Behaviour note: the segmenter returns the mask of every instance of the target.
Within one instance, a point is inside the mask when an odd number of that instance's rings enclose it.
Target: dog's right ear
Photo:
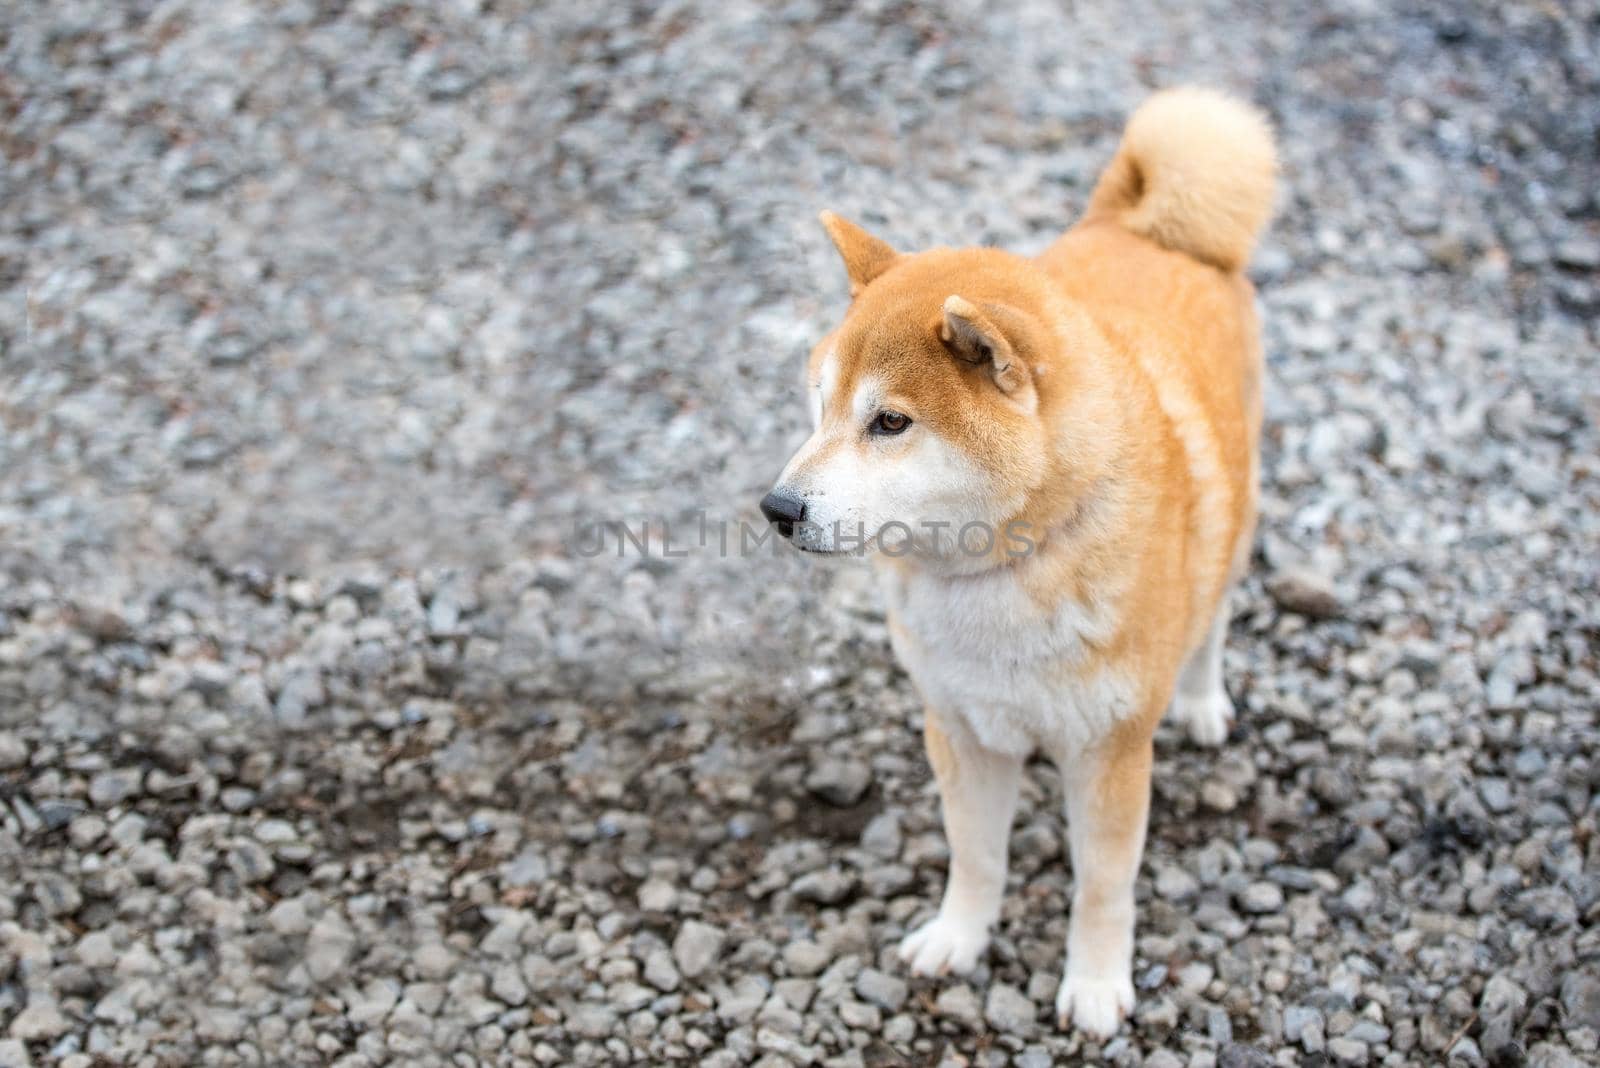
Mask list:
[[[1025,320],[1018,312],[1003,305],[991,304],[981,307],[957,295],[950,295],[943,304],[943,319],[939,329],[939,337],[953,355],[965,363],[986,368],[1000,391],[1021,397],[1032,379],[1012,339],[1020,341],[1027,336]]]
[[[873,236],[858,226],[829,211],[824,211],[818,216],[844,262],[849,279],[851,296],[855,296],[871,282],[889,268],[899,257],[899,253],[885,242]]]

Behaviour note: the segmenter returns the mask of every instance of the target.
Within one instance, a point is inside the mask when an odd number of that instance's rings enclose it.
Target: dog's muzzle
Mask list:
[[[793,538],[795,525],[805,522],[806,508],[803,500],[780,487],[767,494],[761,501],[759,507],[764,517],[775,526],[780,535],[786,538]]]

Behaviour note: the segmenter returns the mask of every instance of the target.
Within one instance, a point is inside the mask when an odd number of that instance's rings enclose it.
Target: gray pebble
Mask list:
[[[16,734],[9,732],[0,732],[0,770],[9,770],[23,766],[27,762],[29,753],[27,745]]]
[[[1035,1031],[1037,1007],[1025,994],[1008,984],[996,982],[990,985],[984,1009],[984,1017],[990,1026],[1002,1033],[1023,1038],[1031,1036]]]
[[[711,967],[721,953],[726,937],[722,930],[697,920],[688,920],[679,929],[672,946],[673,957],[682,976],[691,979],[697,978]]]
[[[831,954],[817,943],[804,939],[792,941],[785,945],[782,951],[782,958],[789,975],[803,977],[814,976],[822,972],[832,960]]]
[[[1366,1043],[1347,1037],[1339,1037],[1328,1040],[1327,1051],[1335,1063],[1343,1065],[1366,1065],[1370,1059],[1370,1049]]]
[[[1317,620],[1335,619],[1343,613],[1343,603],[1330,578],[1303,567],[1286,569],[1275,573],[1267,579],[1267,588],[1274,601],[1283,609]]]
[[[83,897],[78,887],[74,882],[53,873],[49,873],[39,877],[34,883],[33,892],[34,899],[49,917],[65,917],[76,913],[83,903]]]
[[[264,882],[272,878],[276,867],[272,857],[261,845],[252,840],[239,840],[230,851],[228,857],[229,864],[242,882],[252,884]]]
[[[1238,896],[1240,906],[1249,912],[1260,914],[1280,911],[1284,903],[1283,890],[1275,883],[1264,881],[1249,883]]]
[[[655,948],[648,954],[643,971],[644,979],[657,989],[663,991],[671,991],[677,989],[681,982],[681,978],[671,954],[663,948]]]
[[[812,793],[835,806],[846,807],[856,804],[864,795],[871,783],[871,769],[860,761],[846,759],[826,758],[814,765],[805,780],[805,786]]]
[[[908,996],[908,984],[903,980],[872,968],[865,968],[857,975],[854,987],[856,994],[864,1000],[877,1006],[890,1013],[898,1012]]]
[[[793,883],[792,890],[794,895],[802,900],[827,905],[839,904],[856,888],[856,878],[840,868],[829,868],[803,875]]]
[[[983,1022],[983,1013],[978,996],[971,987],[963,983],[957,983],[949,986],[939,993],[935,1001],[935,1013],[940,1017],[951,1020],[970,1030],[980,1030]]]
[[[122,768],[99,773],[91,779],[88,792],[90,800],[98,807],[107,808],[120,804],[140,792],[144,774],[140,768]]]

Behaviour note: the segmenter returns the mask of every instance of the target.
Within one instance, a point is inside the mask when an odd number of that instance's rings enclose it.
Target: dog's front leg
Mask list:
[[[1016,803],[1023,759],[985,749],[967,728],[954,721],[941,722],[931,710],[926,716],[925,737],[928,754],[941,795],[943,816],[951,857],[946,889],[938,915],[905,938],[898,950],[915,975],[937,975],[970,972],[987,946],[990,926],[998,919],[1006,877],[1009,830]]]
[[[1066,799],[1070,848],[1075,885],[1069,929],[1066,965],[1056,1004],[1060,1026],[1074,1025],[1091,1035],[1103,1038],[1115,1032],[1123,1016],[1133,1009],[1134,993],[1131,978],[1134,920],[1134,888],[1146,832],[1152,760],[1151,732],[1146,722],[1126,722],[1099,746],[1060,761]]]

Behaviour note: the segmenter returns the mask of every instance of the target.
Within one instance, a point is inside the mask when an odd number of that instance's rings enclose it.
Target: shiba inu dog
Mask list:
[[[947,888],[936,916],[904,939],[899,954],[919,976],[969,971],[986,949],[1006,881],[1007,841],[1025,759],[1040,750],[1061,768],[1074,883],[1065,968],[1056,1003],[1060,1023],[1104,1038],[1133,1007],[1134,888],[1147,824],[1154,727],[1168,711],[1198,744],[1220,745],[1234,717],[1221,674],[1230,585],[1248,565],[1256,515],[1262,364],[1253,288],[1242,272],[1272,205],[1277,160],[1268,123],[1251,107],[1214,91],[1189,88],[1155,94],[1133,116],[1080,221],[1036,258],[980,247],[905,254],[830,212],[821,218],[849,273],[852,302],[841,324],[813,349],[805,378],[814,429],[760,505],[781,534],[812,553],[870,550],[883,579],[893,644],[926,705],[925,736],[951,851]]]

